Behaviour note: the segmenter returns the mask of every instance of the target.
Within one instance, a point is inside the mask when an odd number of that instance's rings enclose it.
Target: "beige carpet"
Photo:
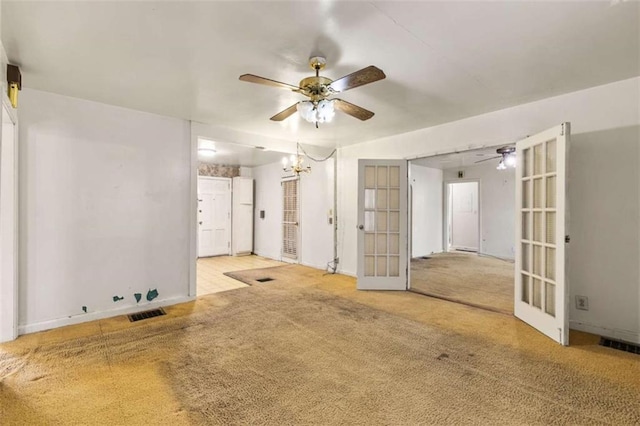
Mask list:
[[[479,256],[475,254],[456,252],[450,252],[430,255],[428,259],[415,258],[411,260],[411,289],[414,291],[496,311],[510,314],[513,313],[513,297],[514,263],[490,257]]]
[[[507,337],[514,328],[529,342],[542,342],[542,354],[531,354],[484,338],[418,322],[335,295],[318,287],[340,287],[349,280],[299,266],[268,268],[274,282],[206,296],[193,303],[166,308],[169,315],[128,325],[124,318],[68,328],[66,336],[56,331],[27,336],[0,347],[0,424],[342,424],[640,424],[640,382],[612,380],[620,371],[607,375],[595,375],[592,368],[567,359],[592,356],[583,349],[573,350],[549,344],[534,331],[515,323],[505,328]],[[592,358],[610,361],[602,369],[623,365],[625,377],[640,374],[640,362],[630,354],[612,355],[612,349],[600,348]],[[393,293],[359,292],[364,296],[394,303]],[[405,305],[424,303],[427,298],[404,293],[399,295]],[[505,322],[504,316],[488,313],[487,320]]]

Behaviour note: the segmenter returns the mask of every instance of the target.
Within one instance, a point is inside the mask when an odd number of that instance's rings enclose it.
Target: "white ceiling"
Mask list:
[[[461,152],[451,153],[422,158],[411,160],[413,164],[442,170],[455,169],[472,166],[479,164],[492,163],[497,167],[500,159],[496,151],[497,147],[491,147]],[[477,162],[482,161],[481,163]]]
[[[200,138],[198,139],[198,148],[209,148],[216,151],[213,156],[209,156],[198,154],[199,161],[212,164],[230,165],[234,165],[246,167],[254,167],[277,162],[281,162],[284,157],[288,158],[290,154],[256,148],[251,146],[231,143],[221,142]]]
[[[640,3],[620,0],[597,2],[586,1],[434,2],[323,1],[109,2],[14,2],[2,1],[2,39],[11,62],[22,66],[24,86],[28,87],[221,126],[250,134],[329,147],[340,146],[406,132],[555,95],[640,75]],[[238,76],[248,72],[295,85],[304,77],[311,75],[307,62],[309,55],[325,55],[328,63],[323,75],[335,79],[371,64],[384,70],[387,79],[343,93],[340,97],[377,113],[365,123],[339,113],[334,122],[316,129],[295,115],[281,123],[269,121],[269,117],[304,98],[289,91],[238,81]]]

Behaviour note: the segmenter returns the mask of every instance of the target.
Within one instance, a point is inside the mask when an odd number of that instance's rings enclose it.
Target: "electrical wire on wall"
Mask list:
[[[321,159],[312,157],[313,156],[309,155],[300,143],[297,143],[297,148],[301,150],[304,154],[304,155],[310,159],[315,162],[322,162],[326,161],[335,155],[337,151],[338,150],[334,148],[332,152],[327,156],[326,157]]]
[[[334,248],[334,259],[327,263],[327,273],[334,274],[336,273],[339,260],[337,253],[337,216],[336,212],[337,204],[337,149],[334,148],[330,154],[323,158],[315,158],[307,153],[304,148],[300,143],[297,143],[297,147],[306,157],[315,162],[323,162],[328,160],[335,155],[336,157],[333,168],[334,172],[334,195],[333,218],[332,216],[333,224],[333,230],[334,236],[333,240]]]

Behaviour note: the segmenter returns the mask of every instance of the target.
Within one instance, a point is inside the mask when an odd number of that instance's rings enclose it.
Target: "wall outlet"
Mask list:
[[[576,295],[575,297],[576,305],[576,309],[588,311],[589,309],[588,302],[588,298],[589,297]]]

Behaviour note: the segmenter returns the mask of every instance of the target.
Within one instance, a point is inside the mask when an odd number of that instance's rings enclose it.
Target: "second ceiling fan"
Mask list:
[[[282,121],[298,111],[305,120],[314,123],[317,128],[319,123],[330,121],[334,114],[336,109],[363,121],[372,118],[375,113],[341,99],[333,98],[329,99],[332,95],[386,78],[383,71],[372,65],[333,81],[328,78],[319,75],[319,71],[325,67],[327,60],[323,57],[312,57],[309,61],[310,67],[315,70],[315,76],[307,77],[301,80],[298,86],[291,85],[251,74],[240,75],[239,79],[243,81],[282,88],[307,96],[310,100],[300,101],[270,118],[274,121]]]

